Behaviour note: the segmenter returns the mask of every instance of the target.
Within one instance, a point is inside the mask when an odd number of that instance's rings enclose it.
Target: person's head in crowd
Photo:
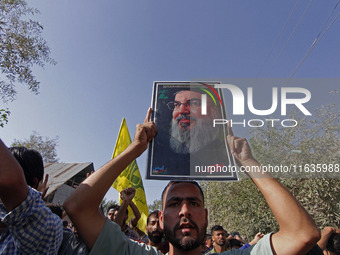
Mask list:
[[[27,184],[32,187],[32,188],[37,189],[39,183],[43,178],[44,174],[44,170],[43,159],[39,152],[33,149],[28,149],[25,147],[10,147],[9,150],[19,163],[23,170]]]
[[[116,212],[118,212],[119,208],[119,205],[115,205],[117,204],[113,205],[112,205],[108,208],[107,213],[107,217],[113,222],[115,218]]]
[[[52,212],[53,213],[57,215],[57,217],[58,215],[60,219],[62,219],[63,211],[62,207],[60,205],[52,203],[46,203],[46,205]]]
[[[336,233],[332,234],[328,240],[327,244],[326,249],[329,253],[329,255],[340,255],[340,234],[334,234]]]
[[[110,206],[107,211],[107,217],[112,221],[114,221],[117,215],[120,208],[120,206],[116,204],[111,206]],[[124,224],[128,218],[128,209],[126,209],[126,213],[124,221]]]
[[[221,119],[220,109],[215,105],[210,97],[207,97],[207,115],[201,115],[201,93],[197,90],[181,90],[175,94],[174,101],[168,102],[168,108],[172,110],[172,118],[170,132],[170,146],[174,152],[181,154],[193,153],[196,152],[213,141],[218,137],[219,133],[218,131],[219,127],[214,128],[214,132],[212,132],[213,124],[213,119]]]
[[[321,248],[317,245],[315,245],[310,251],[309,250],[307,254],[306,252],[306,255],[324,255],[324,254]]]
[[[159,220],[159,211],[157,210],[152,212],[151,212],[147,218],[147,220],[146,231],[151,245],[155,246],[156,245],[161,243],[163,236],[163,231],[160,227]]]
[[[239,236],[240,236],[239,232],[231,232],[230,234],[232,237]]]
[[[212,241],[217,245],[220,246],[225,246],[226,244],[226,232],[223,227],[219,225],[216,225],[211,228]]]
[[[191,182],[171,181],[165,188],[162,193],[162,201],[163,209],[160,215],[160,223],[166,239],[172,244],[175,249],[186,251],[192,250],[198,248],[202,244],[205,239],[208,221],[207,216],[207,210],[204,206],[204,198],[202,189],[197,182]]]
[[[63,220],[63,227],[65,228],[69,228],[69,222],[67,220]]]
[[[243,245],[239,240],[235,239],[233,239],[229,240],[229,242],[228,249],[231,250],[234,248],[237,249],[241,248]]]

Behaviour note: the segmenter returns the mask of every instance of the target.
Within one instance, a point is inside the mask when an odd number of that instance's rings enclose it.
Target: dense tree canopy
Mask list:
[[[305,118],[295,115],[290,117],[298,120],[299,124],[296,128],[277,128],[267,127],[252,129],[250,142],[254,156],[262,165],[298,165],[325,164],[329,166],[334,166],[340,162],[340,137],[339,112],[335,106],[327,106],[315,111],[312,118]],[[210,215],[209,221],[210,225],[221,224],[229,231],[238,231],[250,238],[258,232],[270,232],[278,230],[278,225],[264,199],[253,183],[245,175],[241,175],[241,181],[232,183],[218,182],[206,182],[202,183],[205,190],[207,205]],[[340,217],[340,173],[329,169],[329,173],[311,172],[300,174],[282,174],[277,176],[282,184],[297,198],[307,211],[311,214],[317,225],[321,228],[329,225],[338,226]]]

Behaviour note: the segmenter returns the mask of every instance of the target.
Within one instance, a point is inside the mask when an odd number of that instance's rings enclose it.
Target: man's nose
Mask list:
[[[154,226],[154,231],[160,231],[160,229],[161,231],[160,226],[158,221]]]
[[[179,112],[190,112],[190,105],[187,103],[181,103],[178,109]]]
[[[183,203],[183,204],[180,211],[180,215],[182,218],[182,216],[186,217],[190,217],[191,216],[189,208],[187,203]]]

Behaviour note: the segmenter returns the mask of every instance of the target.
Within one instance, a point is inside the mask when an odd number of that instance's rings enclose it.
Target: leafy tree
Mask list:
[[[153,201],[151,205],[150,203],[148,206],[149,212],[151,212],[157,210],[161,210],[162,208],[162,201],[159,199],[157,199]]]
[[[38,94],[39,86],[39,82],[33,74],[32,69],[33,65],[44,67],[45,63],[56,64],[55,60],[50,57],[50,50],[46,42],[41,35],[43,27],[40,23],[29,18],[29,17],[39,13],[37,9],[29,7],[25,0],[0,0],[0,69],[2,74],[0,77],[0,95],[3,102],[13,101],[17,93],[15,87],[18,82],[26,85],[33,93]],[[0,118],[0,122],[2,125],[6,123],[7,119]]]
[[[269,126],[260,128],[252,128],[250,142],[254,156],[261,164],[266,165],[278,166],[282,165],[287,166],[294,165],[309,166],[313,164],[325,164],[330,167],[340,163],[340,137],[339,112],[335,106],[327,106],[316,110],[312,118],[305,118],[296,114],[289,117],[298,120],[298,126],[294,128],[273,128]],[[238,231],[250,238],[255,235],[258,231],[265,232],[278,231],[278,225],[264,199],[251,180],[244,175],[241,175],[241,181],[232,183],[218,182],[202,182],[205,190],[207,205],[210,215],[209,221],[211,225],[221,224],[229,231]],[[309,172],[304,174],[296,173],[290,173],[277,175],[283,184],[300,202],[311,215],[320,228],[329,225],[337,226],[339,224],[340,212],[339,202],[340,194],[340,184],[339,171],[330,173]]]
[[[31,134],[29,139],[22,140],[14,139],[14,142],[10,145],[13,146],[22,146],[39,151],[42,156],[45,163],[55,163],[59,161],[59,159],[57,156],[57,152],[56,148],[58,145],[58,137],[54,138],[42,137],[38,132],[35,131]]]

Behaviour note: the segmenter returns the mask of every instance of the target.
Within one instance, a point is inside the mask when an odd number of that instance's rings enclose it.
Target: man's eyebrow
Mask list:
[[[187,100],[184,102],[197,101],[201,101],[201,99],[199,98],[192,98]],[[175,100],[172,102],[181,103],[180,101],[176,100]]]
[[[167,205],[170,202],[177,201],[175,202],[180,202],[184,200],[191,201],[195,201],[204,202],[198,197],[173,197],[169,198],[166,202]]]

